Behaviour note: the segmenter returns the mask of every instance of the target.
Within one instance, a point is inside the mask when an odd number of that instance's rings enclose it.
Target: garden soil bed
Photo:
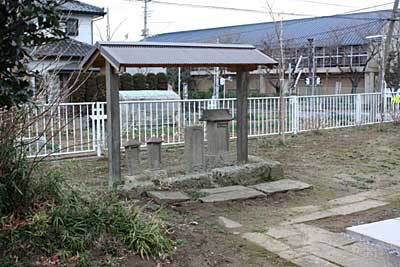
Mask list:
[[[398,125],[384,125],[380,131],[379,126],[305,133],[297,136],[286,136],[285,144],[281,144],[280,137],[266,137],[250,140],[250,154],[264,158],[278,161],[282,163],[286,178],[297,179],[313,185],[313,190],[283,194],[278,194],[268,198],[234,202],[220,203],[211,205],[194,202],[186,203],[176,206],[167,206],[162,209],[163,216],[174,231],[172,235],[179,245],[170,262],[159,263],[152,261],[141,261],[135,256],[125,258],[125,266],[152,266],[193,267],[214,266],[279,267],[292,265],[276,256],[251,245],[238,236],[222,228],[217,222],[218,215],[240,222],[243,226],[242,231],[262,231],[265,225],[273,225],[294,217],[288,210],[292,207],[310,205],[319,205],[328,200],[368,190],[389,187],[400,183],[400,165],[398,161],[400,157],[400,133]],[[57,165],[69,174],[68,179],[75,184],[86,184],[97,189],[107,187],[107,162],[102,159],[55,161],[51,164]],[[348,226],[362,222],[368,222],[400,216],[398,202],[389,206],[349,216],[336,217],[332,219],[310,222],[332,231],[341,232]],[[163,165],[167,169],[183,160],[183,147],[164,149],[165,158]],[[148,199],[142,199],[141,203],[146,203]]]

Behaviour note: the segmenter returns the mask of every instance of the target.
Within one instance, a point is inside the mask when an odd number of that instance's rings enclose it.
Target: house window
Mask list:
[[[70,18],[71,19],[67,19],[64,23],[65,23],[65,30],[67,35],[70,36],[78,36],[79,32],[79,27],[78,29],[79,24],[79,20],[78,19]]]

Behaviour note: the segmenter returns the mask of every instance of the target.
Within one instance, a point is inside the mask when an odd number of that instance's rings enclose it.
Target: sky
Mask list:
[[[386,0],[269,0],[153,0],[149,4],[149,33],[152,35],[169,32],[226,26],[264,22],[273,20],[268,10],[274,11],[274,20],[287,19],[291,19],[314,16],[318,16],[340,14],[379,5],[384,5],[379,7],[369,9],[366,11],[371,11],[381,9],[391,9],[394,1]],[[101,7],[108,8],[112,40],[117,41],[127,40],[130,41],[138,41],[142,39],[141,34],[144,22],[143,7],[143,0],[81,0],[81,1]],[[95,22],[94,33],[94,41],[106,39],[106,30],[107,20],[104,18]],[[202,8],[190,6],[181,6],[166,3],[174,3],[190,5],[197,5],[227,7],[231,9]],[[255,10],[258,12],[242,11],[237,11],[237,9]],[[271,9],[266,6],[268,2]]]

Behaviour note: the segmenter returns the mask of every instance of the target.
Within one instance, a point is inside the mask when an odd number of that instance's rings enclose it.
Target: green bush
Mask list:
[[[159,90],[167,90],[168,88],[168,78],[166,74],[164,73],[158,73],[157,76],[157,85]]]
[[[50,257],[59,253],[66,260],[73,256],[88,252],[95,247],[105,254],[117,254],[120,247],[137,253],[144,257],[161,257],[172,252],[172,243],[167,236],[165,227],[162,222],[154,217],[147,216],[139,212],[135,205],[120,201],[114,194],[85,193],[74,191],[69,191],[60,203],[52,203],[45,209],[36,212],[24,219],[27,223],[4,230],[0,230],[0,257],[5,259],[16,258],[34,258],[39,255]],[[7,224],[3,217],[3,226]]]
[[[124,73],[119,77],[120,85],[120,90],[133,90],[134,86],[134,83],[132,75],[128,73]]]
[[[13,109],[4,114],[4,118],[0,123],[0,217],[7,216],[11,214],[18,215],[23,214],[30,210],[35,202],[45,200],[49,198],[59,200],[60,190],[58,179],[59,175],[53,172],[41,173],[40,170],[35,168],[36,164],[34,160],[28,160],[26,156],[27,144],[23,143],[19,138],[21,135],[21,121],[25,120],[26,114],[24,110]]]
[[[158,88],[157,76],[153,73],[148,73],[146,76],[146,84],[147,86],[145,87],[151,90],[157,90]]]
[[[134,90],[143,90],[147,89],[146,82],[146,76],[140,73],[137,73],[133,75],[134,86]]]

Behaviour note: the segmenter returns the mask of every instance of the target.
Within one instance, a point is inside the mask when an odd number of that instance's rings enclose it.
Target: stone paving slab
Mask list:
[[[286,238],[290,236],[297,235],[299,234],[299,232],[294,226],[290,225],[285,225],[287,226],[278,226],[268,229],[268,231],[266,233],[267,235],[277,239]]]
[[[345,205],[350,204],[367,200],[369,198],[367,194],[362,193],[360,194],[351,195],[334,199],[327,202],[328,205]]]
[[[234,186],[230,186],[214,188],[206,189],[201,189],[199,192],[206,194],[213,194],[224,193],[236,191],[247,190],[248,188],[244,186],[238,185]]]
[[[348,245],[342,247],[342,249],[352,253],[367,258],[373,257],[376,260],[383,262],[383,263],[384,264],[380,266],[389,267],[400,267],[400,258],[399,256],[391,255],[386,251],[380,248],[379,248],[362,243],[357,242],[357,243],[352,244]]]
[[[241,224],[235,221],[229,219],[222,216],[220,216],[219,218],[218,216],[218,221],[226,228],[230,229],[241,228],[242,226]]]
[[[269,251],[276,253],[284,251],[288,251],[291,250],[289,246],[277,240],[262,233],[245,233],[241,236],[245,239],[259,246],[260,246]]]
[[[400,218],[396,218],[398,219],[393,219],[381,221],[373,223],[356,226],[347,228],[347,231],[360,236],[374,241],[387,247],[395,249],[400,251]]]
[[[306,205],[308,206],[303,206],[293,207],[288,209],[289,212],[298,213],[310,213],[318,211],[322,209],[322,207],[321,206],[311,205]]]
[[[304,224],[299,224],[297,225],[293,225],[293,228],[297,230],[298,235],[292,235],[285,238],[282,241],[287,244],[294,248],[304,247],[316,243],[324,243],[339,247],[342,246],[354,243],[355,241],[350,238],[348,238],[343,235],[331,232],[317,227]]]
[[[335,216],[336,214],[329,211],[330,210],[326,210],[324,211],[320,211],[304,215],[300,216],[290,220],[287,222],[282,223],[282,225],[294,224],[298,223],[302,223],[310,221],[318,220],[326,218]]]
[[[237,191],[231,191],[219,193],[211,194],[207,196],[198,199],[202,202],[206,203],[210,203],[226,201],[242,200],[246,199],[250,199],[260,197],[265,197],[266,195],[256,190],[249,188],[244,189],[241,189]]]
[[[149,191],[145,193],[152,198],[158,203],[173,203],[186,201],[190,200],[190,197],[184,193],[177,191],[179,192],[163,191]]]
[[[371,257],[363,257],[347,251],[336,247],[321,243],[316,243],[312,245],[304,248],[303,247],[303,251],[307,252],[314,255],[334,263],[340,266],[347,267],[377,267],[384,266],[381,261],[376,260]]]
[[[389,203],[381,201],[373,200],[367,200],[365,201],[359,202],[351,204],[330,209],[328,211],[333,213],[337,215],[347,215],[375,208],[387,205]]]
[[[271,194],[290,191],[298,191],[307,189],[312,188],[312,185],[299,181],[287,179],[283,179],[277,181],[264,183],[251,186],[253,188],[267,194]]]
[[[282,223],[282,225],[285,225],[298,223],[302,223],[310,221],[318,220],[336,216],[344,215],[348,215],[350,214],[368,210],[374,208],[380,207],[389,204],[389,203],[381,201],[375,200],[366,200],[364,201],[358,202],[329,209],[323,211],[319,211],[312,213],[303,215],[290,220],[287,222]]]
[[[291,262],[299,266],[300,267],[339,267],[339,265],[334,264],[318,257],[313,255],[310,255],[306,256],[298,258],[291,260]]]

